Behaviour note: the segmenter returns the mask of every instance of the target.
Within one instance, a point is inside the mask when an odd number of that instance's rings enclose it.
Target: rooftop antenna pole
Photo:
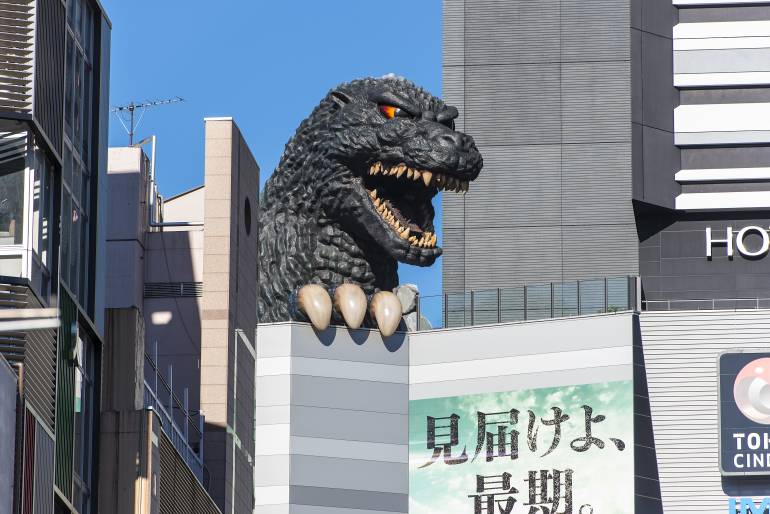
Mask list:
[[[129,138],[129,146],[133,146],[133,141],[135,132],[142,120],[147,109],[150,108],[184,101],[184,99],[178,96],[170,99],[151,101],[136,103],[132,101],[128,104],[113,107],[110,112],[115,114],[128,134]],[[135,113],[138,109],[139,115],[138,121],[135,118]]]

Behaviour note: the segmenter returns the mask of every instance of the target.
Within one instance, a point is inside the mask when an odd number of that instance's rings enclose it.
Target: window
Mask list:
[[[66,76],[65,81],[65,110],[66,134],[72,139],[72,134],[73,122],[72,118],[73,112],[73,88],[72,79],[74,75],[74,64],[75,46],[74,42],[71,38],[67,38],[66,47],[66,53],[65,72]]]
[[[245,199],[244,214],[244,219],[246,234],[250,235],[251,230],[252,218],[252,212],[251,207],[250,200],[248,197]]]
[[[32,153],[32,183],[31,187],[32,199],[31,220],[32,271],[31,282],[41,297],[48,301],[50,291],[49,291],[52,248],[51,225],[51,216],[53,209],[53,190],[54,168],[49,159],[41,148],[35,147]]]
[[[26,134],[17,134],[3,133],[0,142],[0,153],[11,153],[11,158],[0,158],[0,245],[7,245],[22,244],[23,240],[24,205],[24,189],[26,166],[23,149],[19,155],[19,144],[23,145],[26,140]]]
[[[65,191],[62,197],[61,236],[60,261],[60,268],[61,278],[68,283],[69,274],[68,274],[70,258],[70,250],[71,246],[70,239],[72,220],[71,198]]]
[[[90,235],[93,228],[89,221],[90,207],[93,203],[90,195],[95,193],[90,186],[93,146],[90,141],[93,136],[92,120],[94,105],[93,53],[96,17],[87,0],[67,0],[67,60],[65,70],[66,98],[65,103],[67,126],[65,141],[61,215],[61,278],[67,285],[82,307],[88,308],[88,280],[93,264],[90,253]]]
[[[93,422],[94,410],[93,385],[94,375],[94,351],[89,339],[78,336],[76,352],[77,359],[75,372],[74,425],[74,455],[73,470],[74,474],[73,503],[80,514],[86,514],[90,512],[91,480],[93,437],[94,426]]]
[[[71,217],[71,224],[69,270],[69,276],[68,283],[82,302],[83,297],[82,292],[77,289],[78,281],[78,271],[81,258],[85,259],[86,255],[81,255],[80,250],[81,246],[80,241],[82,225],[81,221],[82,219],[81,212],[73,201],[70,217]]]

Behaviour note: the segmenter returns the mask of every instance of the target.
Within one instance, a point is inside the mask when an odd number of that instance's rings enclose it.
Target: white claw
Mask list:
[[[334,307],[342,316],[348,326],[353,329],[358,329],[362,324],[366,313],[367,303],[366,295],[359,286],[352,284],[343,284],[336,288],[334,295]]]
[[[321,331],[325,330],[330,324],[332,308],[332,303],[328,293],[322,286],[315,284],[309,284],[302,287],[299,291],[297,297],[297,305],[300,311],[307,315],[311,323],[316,330]]]
[[[382,291],[374,294],[370,304],[370,314],[377,324],[383,337],[390,337],[397,329],[403,314],[400,300],[394,293],[386,291]]]

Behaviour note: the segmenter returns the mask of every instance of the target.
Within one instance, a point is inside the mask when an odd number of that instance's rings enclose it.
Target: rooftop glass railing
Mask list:
[[[426,330],[544,319],[632,310],[636,308],[636,277],[625,276],[536,284],[510,288],[487,289],[431,296],[419,296],[417,305],[420,330]]]
[[[642,309],[646,311],[673,311],[706,310],[743,310],[770,309],[770,298],[729,298],[725,299],[676,299],[654,300],[642,300]]]

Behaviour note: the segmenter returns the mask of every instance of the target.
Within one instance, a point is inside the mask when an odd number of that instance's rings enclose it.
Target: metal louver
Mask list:
[[[0,5],[0,109],[28,113],[32,110],[33,57],[35,19],[34,2],[30,0],[1,0]]]
[[[0,131],[0,165],[26,156],[27,150],[27,136],[26,132],[8,132]]]
[[[145,283],[144,290],[144,298],[149,298],[196,297],[201,297],[203,288],[202,282],[155,282],[153,283]]]

